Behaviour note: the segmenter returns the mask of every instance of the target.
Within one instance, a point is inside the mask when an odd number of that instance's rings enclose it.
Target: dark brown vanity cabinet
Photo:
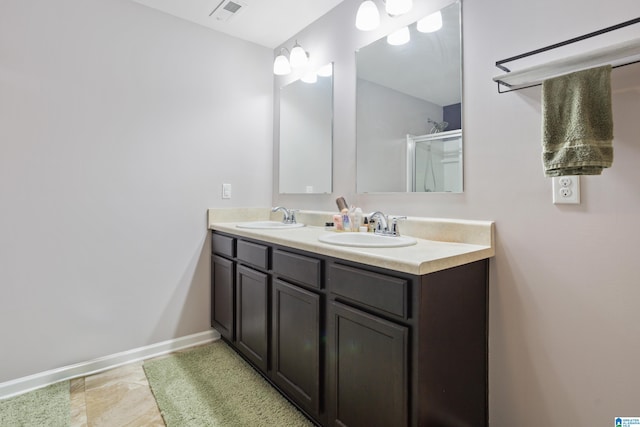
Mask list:
[[[329,409],[331,425],[342,426],[406,426],[408,421],[408,372],[409,368],[408,349],[408,328],[385,320],[349,306],[332,301],[329,307],[330,331],[329,354],[333,355],[329,362],[331,405]]]
[[[349,266],[333,263],[328,266],[328,286],[331,292],[331,301],[328,308],[328,322],[329,352],[332,356],[329,361],[330,401],[329,413],[330,425],[343,426],[407,426],[409,418],[409,327],[407,323],[410,304],[408,292],[411,284],[409,280],[376,273]]]
[[[229,342],[248,359],[265,372],[268,368],[269,354],[269,285],[270,278],[267,272],[269,267],[269,250],[267,246],[241,240],[215,232],[212,236],[212,249],[211,324]]]
[[[270,277],[268,273],[269,265],[269,246],[243,240],[237,240],[237,263],[235,288],[236,306],[235,316],[236,322],[236,335],[235,344],[237,349],[241,352],[261,370],[267,372],[269,365],[269,297]]]
[[[279,249],[251,240],[213,232],[212,279],[212,326],[220,332],[223,338],[257,368],[292,401],[308,415],[317,421],[323,418],[321,410],[321,339],[323,321],[321,310],[321,292],[322,260]]]
[[[230,260],[213,254],[211,258],[212,272],[212,283],[216,284],[211,289],[211,326],[215,328],[223,337],[230,341],[234,341],[235,322],[234,315],[235,311],[234,306],[234,288],[235,264]]]
[[[271,379],[295,402],[306,412],[316,419],[321,419],[321,337],[323,329],[323,319],[321,311],[322,291],[322,261],[316,258],[299,254],[286,250],[273,248],[272,327],[272,364]]]
[[[320,296],[314,293],[289,284],[281,280],[275,279],[273,283],[272,316],[272,380],[309,414],[318,418],[320,411]]]
[[[488,425],[487,315],[488,279],[488,260],[482,260],[424,275],[413,275],[329,257],[242,237],[213,232],[212,323],[226,340],[290,400],[319,425],[347,427],[373,426],[412,427],[470,426],[481,427]]]
[[[212,238],[211,274],[212,279],[211,296],[211,326],[215,328],[226,340],[233,341],[235,337],[235,264],[233,261],[235,254],[235,239],[224,235],[214,234]]]
[[[267,274],[254,270],[240,264],[237,268],[236,297],[236,314],[237,330],[235,343],[237,348],[241,352],[257,366],[262,370],[266,372],[268,368],[269,318],[269,299],[268,295],[269,287],[269,278]]]
[[[329,386],[326,393],[329,414],[328,425],[345,427],[374,426],[412,426],[431,427],[454,426],[484,427],[488,425],[488,324],[487,317],[489,260],[486,259],[423,275],[413,275],[337,260],[327,261],[328,319],[328,352]]]

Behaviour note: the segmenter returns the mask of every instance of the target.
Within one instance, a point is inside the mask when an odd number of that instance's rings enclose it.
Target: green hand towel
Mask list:
[[[610,81],[611,65],[576,72],[544,81],[542,86],[543,144],[543,163],[545,176],[549,177],[569,175],[600,175],[603,168],[611,167],[613,160],[613,125],[611,101],[611,86]]]

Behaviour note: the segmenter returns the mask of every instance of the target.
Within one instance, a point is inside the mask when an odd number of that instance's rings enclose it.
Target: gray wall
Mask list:
[[[3,0],[0,4],[0,230],[0,382],[203,331],[209,330],[209,267],[206,210],[210,207],[239,206],[266,206],[271,202],[272,106],[272,52],[268,49],[235,39],[125,0]],[[233,200],[220,199],[222,181],[233,184]]]
[[[368,35],[356,33],[353,23],[359,0],[349,0],[294,37],[322,62],[335,61],[335,146],[340,155],[334,155],[334,195],[323,197],[279,196],[275,185],[273,203],[295,208],[335,209],[335,197],[342,195],[367,210],[406,215],[496,220],[497,254],[491,263],[490,292],[490,425],[527,427],[575,425],[596,426],[612,425],[614,416],[640,416],[640,364],[640,324],[637,305],[640,300],[637,248],[640,237],[640,167],[640,120],[640,64],[613,70],[615,155],[614,165],[600,176],[582,178],[582,203],[576,206],[551,204],[551,181],[543,176],[541,161],[540,87],[499,95],[491,78],[499,73],[495,61],[570,38],[640,16],[640,2],[635,0],[597,1],[464,0],[463,8],[464,38],[464,103],[463,114],[465,173],[465,194],[456,195],[431,194],[355,195],[355,62],[353,49],[366,44]],[[610,38],[637,38],[638,28],[618,32]],[[562,56],[583,48],[587,44],[559,52]]]

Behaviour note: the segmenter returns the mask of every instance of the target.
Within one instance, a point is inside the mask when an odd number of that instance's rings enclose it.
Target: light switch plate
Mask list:
[[[231,199],[231,184],[225,183],[223,183],[222,186],[222,199]]]

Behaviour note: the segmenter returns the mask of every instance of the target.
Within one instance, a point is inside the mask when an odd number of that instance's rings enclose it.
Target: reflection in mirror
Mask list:
[[[419,136],[407,135],[407,191],[418,192],[462,192],[461,174],[462,160],[462,130],[454,130],[453,131],[443,132]]]
[[[331,63],[312,73],[281,88],[280,95],[280,133],[279,156],[279,190],[281,194],[290,193],[332,193],[332,133],[333,103],[333,64]]]
[[[357,143],[357,189],[359,193],[374,192],[462,192],[462,135],[461,120],[462,102],[461,77],[462,73],[460,3],[456,2],[441,9],[442,26],[433,32],[424,32],[422,19],[409,26],[409,41],[400,45],[393,45],[384,37],[356,51],[357,80],[356,119]]]

